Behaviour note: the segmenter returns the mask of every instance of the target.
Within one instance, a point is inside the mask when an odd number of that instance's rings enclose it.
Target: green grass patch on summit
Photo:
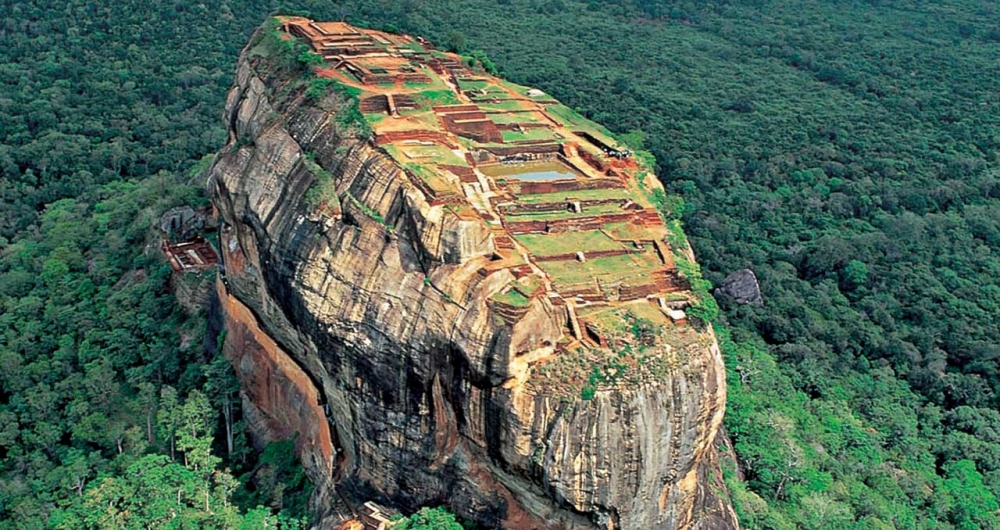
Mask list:
[[[516,307],[524,307],[528,306],[530,302],[528,298],[526,297],[516,289],[511,288],[506,292],[493,294],[492,299],[497,302]]]
[[[562,254],[568,254],[577,252],[619,250],[625,248],[622,244],[612,239],[597,229],[588,231],[575,231],[551,234],[527,234],[515,236],[516,240],[522,244],[533,254],[537,256],[550,256]]]

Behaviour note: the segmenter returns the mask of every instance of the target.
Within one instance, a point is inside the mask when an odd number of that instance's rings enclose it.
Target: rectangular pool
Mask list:
[[[542,162],[508,163],[483,166],[478,167],[484,174],[493,177],[503,177],[525,181],[536,181],[571,180],[578,178],[578,174],[572,169],[561,163],[553,161],[544,161]]]

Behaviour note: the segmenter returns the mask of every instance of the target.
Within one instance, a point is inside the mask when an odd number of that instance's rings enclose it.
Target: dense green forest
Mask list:
[[[204,156],[226,143],[220,115],[238,51],[272,6],[247,7],[242,1],[206,7],[176,3],[70,1],[65,3],[3,2],[0,8],[0,334],[0,528],[229,528],[298,527],[308,489],[293,479],[302,472],[285,457],[291,450],[279,446],[256,457],[237,423],[231,447],[224,436],[222,409],[238,407],[238,383],[206,331],[206,315],[183,313],[169,288],[170,268],[160,256],[153,228],[163,210],[181,204],[204,206]]]
[[[685,198],[684,222],[706,276],[717,283],[729,272],[748,266],[760,276],[764,307],[721,305],[720,334],[727,363],[730,395],[726,423],[740,463],[726,472],[741,522],[750,528],[1000,528],[996,495],[1000,494],[1000,259],[1000,100],[1000,6],[987,0],[765,0],[693,1],[459,0],[444,2],[369,0],[286,2],[315,16],[417,33],[461,51],[484,50],[506,78],[541,88],[619,133],[640,130],[668,189]],[[240,438],[229,453],[218,410],[236,396],[224,364],[204,342],[205,316],[183,314],[167,288],[168,271],[150,245],[152,222],[166,206],[203,202],[199,161],[225,143],[220,115],[239,49],[278,2],[222,0],[214,3],[67,0],[61,4],[17,0],[0,6],[0,528],[163,526],[173,506],[144,502],[181,490],[184,525],[258,528],[264,519],[301,516],[302,492],[284,497],[276,483],[299,480],[276,449],[256,458]]]

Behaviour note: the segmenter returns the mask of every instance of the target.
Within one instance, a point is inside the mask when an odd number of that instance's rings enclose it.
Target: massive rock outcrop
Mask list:
[[[735,516],[726,501],[714,445],[725,403],[724,370],[711,330],[685,330],[692,338],[665,371],[629,384],[598,386],[590,399],[552,393],[533,367],[551,356],[567,331],[567,308],[544,296],[536,297],[514,318],[500,318],[489,299],[513,280],[510,271],[488,269],[497,245],[489,225],[431,204],[393,159],[371,141],[359,139],[343,116],[351,102],[334,91],[319,99],[305,96],[306,86],[298,69],[248,48],[241,58],[225,114],[230,133],[229,145],[216,156],[208,186],[220,218],[221,273],[218,285],[227,332],[225,351],[243,384],[244,412],[260,442],[298,435],[295,447],[316,490],[313,501],[319,511],[374,498],[406,510],[422,505],[446,504],[462,517],[492,528],[736,528]],[[324,168],[343,214],[317,209],[307,193],[322,177],[315,167]]]

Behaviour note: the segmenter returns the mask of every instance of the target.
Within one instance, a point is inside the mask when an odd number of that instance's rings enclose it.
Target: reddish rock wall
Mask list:
[[[332,473],[333,445],[327,420],[320,404],[320,395],[309,376],[260,328],[257,319],[249,309],[236,298],[228,294],[219,281],[217,289],[225,320],[226,337],[223,352],[233,365],[241,384],[244,403],[249,402],[258,414],[253,414],[258,425],[252,430],[260,437],[254,442],[262,446],[272,441],[285,440],[297,434],[295,449],[308,472],[323,476],[310,478],[316,483],[327,481]]]

